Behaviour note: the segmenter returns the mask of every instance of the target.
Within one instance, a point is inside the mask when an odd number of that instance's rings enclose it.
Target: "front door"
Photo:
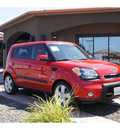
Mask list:
[[[31,62],[29,62],[28,76],[27,76],[30,83],[29,85],[30,87],[46,91],[49,91],[50,88],[48,83],[52,73],[51,68],[51,66],[52,62],[42,61],[37,61],[38,55],[47,55],[48,57],[48,53],[46,49],[43,44],[38,44],[40,45],[36,45],[32,46],[32,51]]]

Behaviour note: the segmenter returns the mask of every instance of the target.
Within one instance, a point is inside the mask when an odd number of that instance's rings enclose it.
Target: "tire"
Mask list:
[[[61,105],[61,107],[66,107],[64,106],[69,105],[68,99],[69,101],[71,97],[72,88],[71,87],[67,82],[61,81],[62,82],[58,82],[55,86],[54,90],[53,91],[53,96],[54,96],[56,100],[60,101]]]
[[[11,75],[9,74],[8,73],[5,77],[4,83],[4,87],[7,94],[15,94],[16,93],[18,89],[15,85],[14,81]]]

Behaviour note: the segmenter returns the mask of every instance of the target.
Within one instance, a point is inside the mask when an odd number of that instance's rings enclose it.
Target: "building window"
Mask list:
[[[96,37],[92,36],[94,37],[79,37],[79,46],[80,46],[88,53],[94,57],[94,59],[99,60],[107,61],[118,64],[120,65],[120,36],[102,36]]]
[[[55,33],[53,33],[51,34],[51,38],[53,41],[57,41],[58,39],[58,35],[56,31]]]
[[[93,55],[93,37],[82,37],[80,38],[79,39],[79,43],[80,47],[81,47],[88,53],[92,55]]]
[[[120,64],[120,36],[115,36],[117,37],[110,37],[109,42],[109,60],[110,62]]]
[[[108,37],[94,37],[94,56],[96,60],[98,60],[101,59],[99,60],[109,61],[108,54]]]

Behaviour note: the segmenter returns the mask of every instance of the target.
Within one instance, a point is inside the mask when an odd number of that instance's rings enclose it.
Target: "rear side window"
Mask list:
[[[31,46],[25,46],[23,47],[24,46],[20,47],[14,48],[12,56],[13,58],[24,59],[31,59],[31,53],[32,49]]]

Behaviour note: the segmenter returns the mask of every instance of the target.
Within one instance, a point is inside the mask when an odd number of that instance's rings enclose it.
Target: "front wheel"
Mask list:
[[[69,101],[71,97],[72,88],[71,87],[69,84],[63,81],[60,82],[56,84],[53,92],[54,94],[55,99],[59,101],[61,103],[61,107],[64,107],[69,104]]]
[[[17,91],[17,87],[16,87],[13,79],[11,75],[9,74],[8,73],[5,77],[4,86],[6,93],[11,94],[15,94]]]

